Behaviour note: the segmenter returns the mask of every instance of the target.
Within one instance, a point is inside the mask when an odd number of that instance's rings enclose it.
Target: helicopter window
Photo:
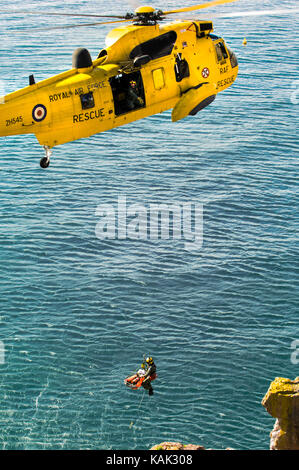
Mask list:
[[[228,55],[224,45],[223,42],[219,42],[215,44],[215,47],[217,56],[217,60],[220,62],[227,59],[228,57]]]
[[[130,59],[133,59],[139,56],[145,55],[150,56],[152,60],[163,57],[167,55],[171,54],[172,51],[177,38],[177,33],[174,31],[170,31],[155,38],[145,42],[137,46],[131,51],[130,55]]]
[[[213,40],[218,40],[219,38],[220,37],[214,34],[209,33],[211,34],[207,35]]]
[[[230,59],[230,60],[232,68],[236,67],[238,65],[238,61],[236,56],[234,52],[232,52],[228,47],[227,49],[229,53]]]
[[[145,97],[142,79],[140,72],[134,72],[129,74],[120,74],[111,78],[109,81],[112,89],[115,111],[116,116],[145,107]]]
[[[95,105],[94,101],[93,92],[88,92],[90,93],[82,94],[80,95],[82,110],[93,108]]]
[[[152,71],[153,80],[155,89],[158,90],[159,90],[165,87],[164,70],[163,68],[159,68]]]

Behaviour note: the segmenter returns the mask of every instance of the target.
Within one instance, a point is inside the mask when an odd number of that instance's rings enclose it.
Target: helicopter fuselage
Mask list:
[[[238,72],[237,57],[229,50],[222,39],[211,34],[213,27],[211,22],[203,21],[180,21],[162,25],[132,25],[113,29],[106,38],[107,48],[101,51],[97,59],[86,63],[79,58],[75,67],[51,78],[36,83],[31,78],[31,84],[25,88],[7,95],[0,102],[0,136],[4,136],[31,133],[35,134],[40,144],[49,148],[108,130],[173,108],[172,120],[177,121],[189,115],[194,115],[213,101],[216,95],[231,85],[235,80]]]

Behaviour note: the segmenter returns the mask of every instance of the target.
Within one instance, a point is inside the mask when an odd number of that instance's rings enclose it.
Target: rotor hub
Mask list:
[[[130,14],[130,13],[126,15],[126,19],[132,19],[134,24],[139,25],[153,25],[157,24],[157,22],[162,20],[163,18],[163,12],[160,10],[155,10],[153,7],[149,6],[140,6],[142,7],[138,7],[135,11],[134,14]]]
[[[135,13],[136,15],[141,14],[145,14],[154,13],[155,11],[155,9],[153,7],[149,6],[141,6],[135,9]]]

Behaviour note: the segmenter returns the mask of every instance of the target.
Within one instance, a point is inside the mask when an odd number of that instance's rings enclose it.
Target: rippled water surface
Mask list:
[[[218,95],[214,103],[197,116],[172,124],[170,111],[118,129],[55,148],[49,170],[41,170],[38,163],[43,151],[33,135],[0,138],[1,243],[0,256],[0,340],[5,344],[5,363],[0,366],[0,447],[6,449],[144,449],[165,440],[199,443],[209,448],[267,449],[273,421],[260,404],[271,380],[277,376],[298,377],[298,366],[291,359],[291,342],[298,338],[298,146],[298,15],[214,19],[215,32],[224,37],[239,58],[239,76],[233,87]],[[70,68],[73,49],[86,46],[94,58],[103,45],[110,26],[42,32],[33,30],[54,24],[53,18],[0,13],[0,77],[6,93],[25,86],[32,72],[40,80]],[[187,251],[182,240],[99,240],[94,233],[99,218],[95,212],[98,204],[107,203],[116,207],[119,196],[126,196],[128,204],[195,202],[204,206],[203,245],[200,250]],[[124,388],[123,378],[137,367],[144,353],[153,354],[159,371],[153,398]],[[103,1],[38,2],[40,10],[103,13]],[[239,5],[223,6],[210,12],[239,11],[248,9],[296,7],[297,1],[240,1]],[[121,0],[107,0],[104,10],[116,14],[132,8]],[[37,2],[18,0],[11,8],[37,9]],[[68,25],[75,19],[57,16],[55,24]],[[173,0],[162,3],[164,8],[183,5]],[[248,42],[247,47],[241,46],[244,36]],[[1,9],[7,8],[6,2],[0,1]]]

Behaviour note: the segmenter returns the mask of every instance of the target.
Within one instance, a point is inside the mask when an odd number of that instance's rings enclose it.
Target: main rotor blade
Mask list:
[[[215,14],[209,15],[209,17],[226,18],[242,17],[259,16],[283,15],[293,14],[295,13],[299,13],[299,8],[291,8],[287,9],[268,10],[258,11],[259,10],[252,11],[234,12],[219,14]]]
[[[77,17],[88,17],[93,18],[91,17],[100,18],[111,18],[124,19],[125,17],[126,16],[108,15],[89,14],[73,13],[59,13],[46,11],[42,11],[38,12],[38,11],[16,10],[6,10],[0,9],[0,13],[11,14],[22,14],[22,15],[26,14],[44,16],[56,16]]]
[[[163,11],[163,15],[185,12],[193,11],[207,8],[227,3],[231,3],[239,0],[213,0],[213,1],[189,7],[182,8],[180,9],[167,11]]]
[[[133,20],[131,19],[127,19],[125,20],[118,20],[102,22],[89,23],[85,23],[69,25],[63,25],[51,27],[41,28],[35,29],[31,31],[43,31],[43,32],[47,31],[63,29],[77,28],[81,27],[85,27],[101,25],[130,22]]]

